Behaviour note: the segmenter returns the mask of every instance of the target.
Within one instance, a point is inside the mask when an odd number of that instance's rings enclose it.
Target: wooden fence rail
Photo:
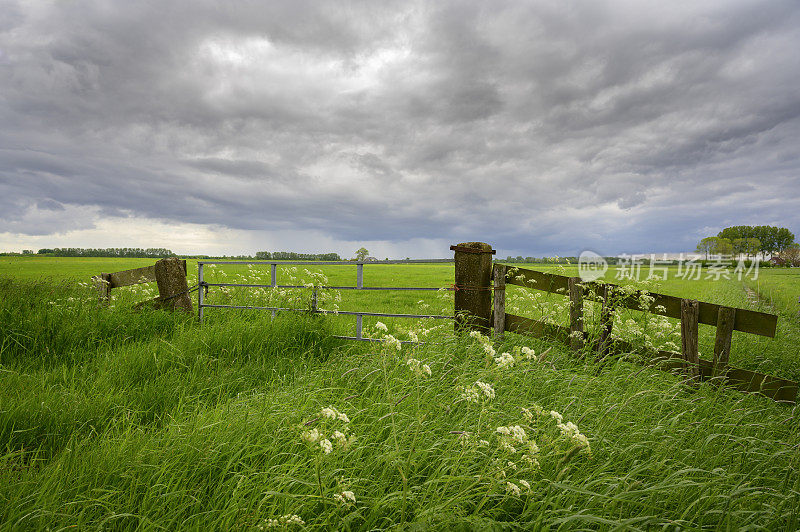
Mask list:
[[[158,308],[179,309],[191,312],[192,308],[186,276],[187,268],[186,261],[175,258],[168,258],[157,261],[155,265],[111,273],[102,273],[92,278],[97,289],[100,304],[105,305],[109,304],[111,289],[156,281],[160,295],[153,299],[142,302],[138,305],[152,305]]]
[[[734,330],[770,337],[776,336],[777,315],[730,307],[662,294],[627,289],[611,283],[583,282],[578,278],[495,264],[489,276],[484,263],[493,251],[488,244],[472,242],[450,247],[455,250],[456,276],[456,292],[455,313],[462,316],[455,326],[484,330],[491,328],[498,339],[506,332],[556,340],[583,353],[588,342],[593,341],[592,348],[601,360],[613,352],[642,354],[660,369],[670,371],[681,370],[690,383],[711,379],[742,391],[759,393],[778,401],[795,402],[799,383],[757,372],[730,366],[728,362]],[[681,320],[681,353],[660,350],[654,353],[612,336],[614,313],[621,308],[644,311]],[[505,313],[505,291],[508,284],[559,294],[569,298],[569,327]],[[717,327],[712,361],[700,359],[698,352],[699,323]],[[601,302],[599,330],[594,338],[584,328],[584,301]],[[479,272],[474,275],[459,276],[458,272]],[[483,296],[493,289],[494,297]],[[492,312],[489,308],[490,300],[495,304]],[[490,324],[484,319],[490,314]]]

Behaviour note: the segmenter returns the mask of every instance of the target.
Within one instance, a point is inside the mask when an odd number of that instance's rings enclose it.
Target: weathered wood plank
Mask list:
[[[570,344],[573,350],[579,351],[584,347],[583,324],[583,289],[580,277],[571,277],[568,282],[570,302],[569,312],[570,316]]]
[[[110,288],[115,288],[148,282],[155,282],[155,276],[154,265],[145,267],[121,271],[109,274]]]
[[[505,288],[506,266],[499,264],[493,265],[494,291],[494,306],[493,315],[494,337],[498,340],[502,340],[504,335],[505,327]]]
[[[521,268],[509,268],[506,279],[507,284],[516,285],[564,295],[568,295],[568,287],[569,277]],[[777,315],[737,308],[734,324],[734,330],[771,337],[775,336],[777,324]],[[650,304],[650,311],[657,314],[678,319],[681,317],[681,298],[665,294],[647,293],[654,300]],[[704,302],[699,302],[699,323],[713,326],[717,325],[717,318],[720,305]],[[642,310],[641,292],[637,291],[629,295],[617,298],[617,304],[621,307],[637,310]],[[598,300],[603,286],[620,287],[610,283],[593,283],[584,283],[585,289],[584,294],[587,298]],[[663,310],[656,309],[663,306]]]
[[[733,327],[735,321],[736,309],[728,307],[720,307],[718,314],[717,326],[714,350],[713,367],[713,376],[717,377],[723,375],[728,364],[729,356],[731,348]]]
[[[156,281],[154,266],[147,266],[139,268],[121,271],[109,274],[110,288],[115,288]],[[180,260],[185,275],[187,272],[187,267],[186,260]]]
[[[569,336],[570,332],[568,328],[561,326],[510,314],[505,314],[505,331],[527,335],[539,338],[551,338],[559,341],[569,346]]]
[[[681,327],[682,355],[685,362],[685,371],[687,376],[690,380],[695,381],[699,379],[699,339],[698,320],[699,306],[698,301],[689,299],[683,299],[681,303]]]

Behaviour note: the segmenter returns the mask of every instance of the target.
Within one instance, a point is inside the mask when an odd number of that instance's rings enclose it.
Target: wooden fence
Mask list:
[[[187,268],[186,261],[175,258],[168,258],[157,261],[154,265],[140,268],[126,270],[113,273],[102,273],[93,277],[101,306],[109,303],[111,289],[116,288],[151,282],[156,282],[159,290],[159,296],[153,299],[142,302],[138,305],[151,305],[157,308],[177,309],[192,312],[192,306],[186,276]]]
[[[799,383],[757,372],[730,366],[728,362],[734,330],[771,337],[775,336],[777,319],[775,315],[656,293],[626,290],[614,284],[581,281],[579,277],[570,277],[492,263],[491,256],[494,252],[488,244],[471,242],[450,247],[455,251],[456,326],[480,329],[493,329],[496,336],[501,337],[506,331],[541,338],[555,339],[583,353],[588,348],[602,360],[614,352],[651,354],[655,366],[668,371],[682,370],[691,382],[711,379],[743,391],[760,393],[778,401],[795,402]],[[620,307],[642,311],[643,295],[648,299],[647,312],[681,320],[681,353],[660,350],[655,353],[648,353],[624,340],[612,336],[614,314]],[[569,298],[569,326],[559,325],[505,313],[505,287],[509,284],[561,295]],[[700,359],[698,351],[698,324],[716,326],[716,335],[712,361]],[[599,330],[594,336],[584,330],[584,304],[585,300],[601,302]]]

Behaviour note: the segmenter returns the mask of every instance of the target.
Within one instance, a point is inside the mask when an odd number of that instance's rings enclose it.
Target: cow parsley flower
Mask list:
[[[506,352],[499,355],[501,356],[493,359],[497,364],[499,369],[503,369],[513,367],[515,362],[513,357],[510,353]]]
[[[331,419],[337,419],[338,415],[338,412],[334,407],[330,406],[326,407],[321,410],[321,416]]]
[[[523,479],[519,479],[518,481],[520,485],[529,491],[531,487],[530,488],[530,484],[527,481]]]
[[[388,330],[387,326],[383,323],[379,321],[375,323],[375,328],[384,332],[388,332]]]
[[[521,493],[520,487],[511,482],[507,482],[506,485],[506,491],[511,493],[515,496],[519,497]]]
[[[413,358],[407,359],[407,365],[409,368],[415,375],[423,377],[426,376],[431,376],[431,371],[430,367],[426,364],[422,364],[420,361]]]
[[[333,448],[333,446],[329,439],[322,439],[319,443],[321,448],[324,453],[324,454],[328,454],[332,452]]]
[[[536,355],[534,350],[527,347],[528,346],[523,346],[521,349],[523,355],[526,359],[527,360],[536,360]]]
[[[338,502],[344,504],[356,504],[356,497],[352,491],[345,490],[340,493],[334,494],[334,499]]]
[[[389,347],[393,347],[399,351],[403,348],[400,340],[389,334],[385,334],[382,340],[383,343]]]
[[[305,431],[301,434],[301,438],[308,443],[312,443],[316,442],[320,439],[320,435],[318,429],[314,428],[315,429]]]

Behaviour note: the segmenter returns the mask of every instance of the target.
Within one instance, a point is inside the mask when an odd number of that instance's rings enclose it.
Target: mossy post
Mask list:
[[[492,256],[495,252],[489,244],[478,242],[466,242],[450,247],[455,253],[455,289],[454,300],[455,330],[479,330],[486,335],[491,325],[491,311],[492,294],[491,289],[492,267]]]
[[[154,264],[155,277],[159,292],[159,297],[157,301],[159,308],[170,310],[180,310],[188,312],[193,312],[191,300],[189,296],[189,290],[183,263],[180,259],[174,257],[159,260]]]

